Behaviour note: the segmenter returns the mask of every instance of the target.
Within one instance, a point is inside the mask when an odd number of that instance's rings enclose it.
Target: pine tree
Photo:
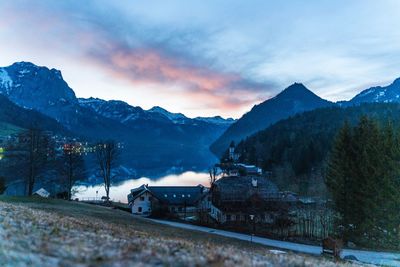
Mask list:
[[[337,222],[342,227],[344,240],[352,240],[370,246],[399,248],[400,204],[400,168],[399,164],[400,157],[399,138],[393,130],[393,126],[389,122],[382,130],[376,121],[362,116],[357,126],[351,129],[347,123],[340,131],[334,145],[328,166],[326,183],[331,193],[336,209],[340,216]]]
[[[326,183],[331,192],[334,203],[337,210],[341,216],[340,221],[337,223],[345,230],[343,234],[347,234],[346,230],[350,224],[351,218],[350,219],[351,214],[350,209],[352,208],[350,204],[351,202],[350,175],[352,167],[351,165],[352,151],[352,132],[349,123],[346,121],[344,125],[339,132],[336,138],[330,157],[326,178]]]

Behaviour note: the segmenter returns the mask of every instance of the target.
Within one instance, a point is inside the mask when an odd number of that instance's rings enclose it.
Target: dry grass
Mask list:
[[[135,218],[129,214],[122,211],[79,203],[55,200],[45,200],[34,198],[8,198],[0,197],[0,257],[3,266],[156,266],[308,266],[336,266],[338,264],[323,258],[290,253],[276,255],[267,248],[247,242],[212,235],[189,230],[177,229]],[[350,267],[351,264],[339,263]]]

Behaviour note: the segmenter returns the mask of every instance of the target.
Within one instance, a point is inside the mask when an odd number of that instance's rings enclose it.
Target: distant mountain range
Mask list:
[[[37,66],[28,62],[19,62],[7,67],[0,68],[0,93],[19,106],[22,110],[14,112],[16,117],[21,113],[33,110],[41,113],[43,117],[52,118],[57,125],[46,124],[46,130],[56,130],[60,128],[66,129],[75,135],[93,141],[111,138],[125,143],[124,161],[134,166],[142,165],[157,166],[164,165],[168,166],[186,164],[195,164],[202,157],[209,157],[208,150],[209,145],[225,131],[234,120],[217,117],[192,119],[180,114],[175,114],[157,106],[149,110],[132,106],[122,101],[107,101],[95,98],[83,99],[78,99],[73,91],[64,80],[60,71]]]
[[[279,121],[301,113],[319,108],[335,106],[350,106],[368,102],[379,102],[383,103],[400,102],[400,79],[395,80],[391,85],[374,87],[364,90],[349,101],[333,103],[321,98],[299,83],[294,83],[276,96],[255,106],[238,120],[224,119],[218,116],[214,117],[205,117],[189,118],[180,113],[172,113],[160,107],[154,107],[148,110],[133,106],[123,101],[112,100],[108,101],[96,98],[77,98],[74,92],[63,79],[62,74],[59,70],[40,67],[28,62],[18,62],[10,66],[0,68],[0,93],[8,99],[0,98],[0,102],[12,101],[6,105],[14,104],[13,113],[7,117],[0,117],[0,123],[15,123],[16,127],[28,127],[34,120],[20,119],[29,116],[36,118],[36,123],[43,121],[42,125],[46,130],[61,131],[94,141],[111,138],[125,143],[124,160],[132,166],[145,166],[150,167],[159,166],[196,165],[200,161],[212,163],[213,160],[209,153],[209,145],[213,153],[219,156],[227,149],[231,141],[238,142],[256,133],[269,127]]]
[[[321,98],[313,93],[302,84],[298,83],[293,84],[274,97],[265,101],[262,103],[253,107],[249,112],[245,114],[228,128],[210,147],[213,153],[220,156],[224,153],[232,141],[237,143],[251,136],[259,131],[266,129],[270,126],[279,121],[301,113],[323,107],[338,106],[347,107],[364,103],[400,103],[400,78],[395,80],[392,84],[383,87],[379,86],[364,90],[349,101],[341,101],[337,103],[330,102]]]

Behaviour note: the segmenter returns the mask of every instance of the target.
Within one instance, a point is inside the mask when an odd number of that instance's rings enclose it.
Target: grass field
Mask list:
[[[336,263],[327,258],[315,257],[287,252],[283,254],[276,254],[268,248],[248,242],[187,230],[174,228],[154,223],[144,219],[135,217],[124,211],[81,203],[49,199],[18,197],[0,197],[0,245],[0,257],[3,261],[3,266],[152,266],[156,265],[161,266],[335,266],[340,265],[353,266],[349,263]]]

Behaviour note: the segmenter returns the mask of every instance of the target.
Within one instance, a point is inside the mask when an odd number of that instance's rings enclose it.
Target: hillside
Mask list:
[[[227,129],[222,136],[217,139],[211,146],[211,149],[215,154],[220,156],[228,147],[231,141],[235,141],[237,143],[248,136],[266,128],[279,120],[287,118],[298,113],[326,106],[333,105],[332,103],[321,98],[316,95],[304,86],[303,84],[295,83],[284,90],[276,96],[267,100],[260,104],[255,106]]]
[[[324,108],[299,114],[285,120],[280,121],[268,128],[248,138],[239,144],[237,150],[242,154],[241,160],[248,163],[261,165],[265,170],[272,171],[274,181],[284,190],[292,190],[303,194],[320,195],[324,195],[323,177],[324,165],[332,144],[337,132],[346,120],[351,124],[355,124],[362,115],[367,115],[377,119],[383,124],[391,120],[398,128],[400,125],[400,104],[393,103],[391,104],[379,103],[369,104],[365,103],[358,106],[354,106],[345,108],[337,107]]]
[[[267,248],[256,244],[194,231],[172,228],[135,217],[122,211],[80,203],[55,200],[45,200],[37,198],[12,198],[0,197],[0,256],[3,266],[133,266],[287,266],[360,266],[348,263],[332,262],[325,258],[308,256],[289,252],[285,254],[275,254]]]
[[[57,133],[66,134],[70,133],[60,124],[55,120],[40,113],[34,110],[28,109],[23,108],[15,104],[9,100],[4,96],[0,94],[0,135],[7,135],[11,133],[14,133],[20,129],[25,129],[31,127],[38,127],[44,130],[48,130]]]

